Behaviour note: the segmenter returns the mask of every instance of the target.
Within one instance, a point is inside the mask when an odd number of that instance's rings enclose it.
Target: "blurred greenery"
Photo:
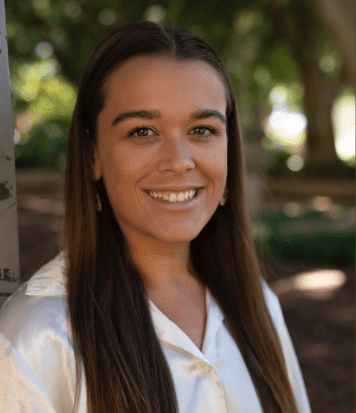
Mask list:
[[[256,246],[260,256],[262,259],[266,255],[297,261],[309,262],[322,265],[329,265],[339,268],[355,266],[355,238],[354,223],[350,215],[354,214],[354,210],[350,210],[348,214],[343,214],[343,221],[338,220],[339,216],[331,217],[330,213],[310,210],[293,217],[289,216],[282,210],[276,211],[270,210],[268,211],[263,211],[258,220],[254,222],[252,229]]]
[[[330,107],[342,93],[354,94],[353,80],[348,71],[337,37],[333,36],[320,10],[313,10],[307,0],[269,1],[262,2],[258,0],[225,1],[209,0],[202,2],[190,0],[137,0],[133,2],[122,0],[19,0],[6,2],[7,33],[15,125],[16,167],[43,166],[62,168],[65,162],[64,149],[78,84],[84,66],[91,52],[99,41],[112,29],[127,22],[144,19],[154,21],[160,24],[174,24],[186,27],[201,36],[213,46],[226,62],[235,88],[242,125],[248,136],[248,130],[260,130],[265,134],[264,147],[272,161],[267,164],[268,169],[279,174],[288,172],[285,161],[296,149],[305,159],[304,170],[313,175],[329,175],[333,169],[344,175],[350,175],[350,168],[336,158],[333,129],[319,128],[320,120],[317,116],[325,116],[324,124],[331,125]],[[306,115],[309,127],[301,136],[295,138],[291,145],[280,144],[276,135],[265,129],[266,120],[277,104],[270,97],[279,93],[287,90],[283,105]],[[309,73],[314,76],[314,84],[319,86],[305,93]],[[318,111],[314,112],[310,109],[311,100]]]

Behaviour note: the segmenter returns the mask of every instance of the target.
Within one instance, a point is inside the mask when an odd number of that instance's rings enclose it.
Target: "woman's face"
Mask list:
[[[149,238],[168,243],[187,243],[197,236],[213,215],[223,194],[226,182],[227,170],[226,94],[223,81],[213,67],[202,61],[178,62],[161,58],[140,56],[127,61],[113,71],[106,81],[104,89],[104,106],[97,119],[97,129],[94,171],[96,181],[102,177],[114,212],[122,231],[129,241],[138,237],[141,241]]]

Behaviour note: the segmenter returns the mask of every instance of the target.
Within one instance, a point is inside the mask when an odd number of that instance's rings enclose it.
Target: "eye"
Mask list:
[[[204,137],[217,136],[218,134],[217,130],[211,127],[203,126],[200,126],[193,128],[190,133],[198,136]]]
[[[154,131],[152,129],[145,127],[138,127],[140,128],[135,128],[133,131],[129,132],[128,136],[131,137],[135,137],[140,140],[143,140],[155,135]]]

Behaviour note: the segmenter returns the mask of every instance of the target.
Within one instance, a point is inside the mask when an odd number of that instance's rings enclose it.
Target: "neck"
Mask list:
[[[196,285],[198,281],[193,277],[194,272],[190,260],[190,242],[176,244],[166,243],[149,237],[145,237],[141,235],[136,238],[131,237],[128,241],[130,255],[134,264],[143,277],[148,291],[175,290],[192,287]]]

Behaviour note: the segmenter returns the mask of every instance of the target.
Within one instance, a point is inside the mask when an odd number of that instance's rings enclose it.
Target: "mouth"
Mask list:
[[[149,196],[158,201],[166,203],[181,203],[188,202],[195,198],[199,195],[203,188],[192,188],[192,189],[180,192],[157,192],[149,190],[145,190],[145,191]]]

